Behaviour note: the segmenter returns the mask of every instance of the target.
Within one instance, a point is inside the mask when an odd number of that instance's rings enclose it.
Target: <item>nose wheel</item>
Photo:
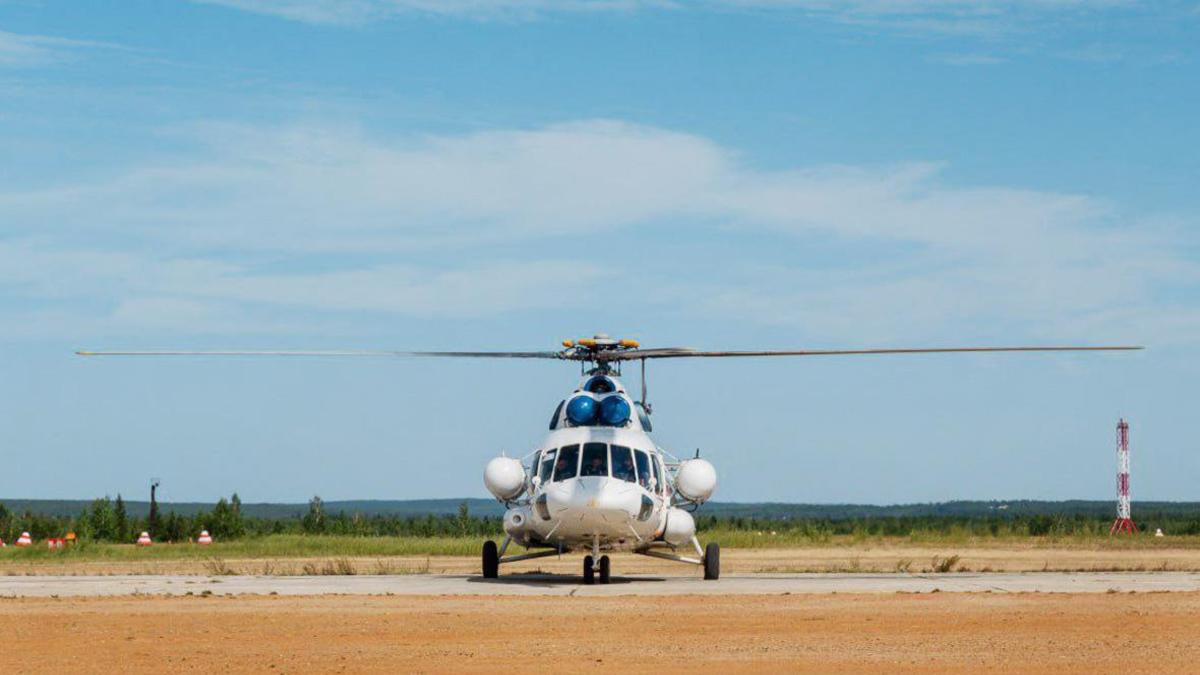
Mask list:
[[[591,585],[596,583],[598,578],[600,584],[609,584],[611,577],[610,573],[611,567],[609,556],[605,555],[600,557],[598,564],[593,556],[589,555],[583,559],[583,583],[586,585]]]

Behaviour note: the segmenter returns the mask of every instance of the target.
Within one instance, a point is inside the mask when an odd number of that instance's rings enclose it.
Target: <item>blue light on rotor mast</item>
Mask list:
[[[566,411],[567,417],[574,425],[585,426],[595,424],[598,412],[600,407],[592,396],[583,394],[574,397],[568,402]]]

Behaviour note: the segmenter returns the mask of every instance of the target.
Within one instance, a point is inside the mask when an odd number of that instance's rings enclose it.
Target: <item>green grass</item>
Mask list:
[[[210,546],[200,546],[188,543],[178,544],[156,544],[150,547],[137,547],[131,544],[107,544],[82,542],[71,548],[56,552],[39,545],[24,549],[11,547],[0,549],[0,562],[50,562],[190,560],[205,560],[218,557],[227,559],[294,558],[478,555],[482,541],[477,537],[352,537],[305,535],[270,535],[227,542],[217,542]]]
[[[800,529],[750,530],[716,528],[702,532],[699,536],[702,542],[716,541],[726,548],[751,549],[880,546],[938,546],[955,545],[984,548],[1010,548],[1016,546],[1039,548],[1078,548],[1115,550],[1138,549],[1200,549],[1200,536],[1172,536],[1157,538],[1147,534],[1111,537],[1107,534],[1079,534],[1037,537],[1017,534],[975,535],[964,529],[942,533],[920,532],[904,537],[864,534],[834,535]]]
[[[127,544],[80,543],[69,549],[54,552],[39,544],[29,548],[0,548],[0,563],[110,562],[226,559],[323,558],[414,556],[474,556],[479,554],[482,538],[474,536],[460,537],[368,537],[317,535],[269,535],[218,543],[205,547],[189,544],[156,544],[146,549]],[[1113,550],[1200,549],[1200,535],[1157,538],[1145,535],[1134,537],[1110,537],[1106,535],[1076,535],[1055,537],[1003,536],[976,536],[965,533],[916,535],[908,537],[889,537],[865,535],[813,535],[800,530],[759,531],[716,529],[700,533],[702,544],[713,540],[728,549],[758,549],[884,546],[955,546],[985,548],[1072,548]]]

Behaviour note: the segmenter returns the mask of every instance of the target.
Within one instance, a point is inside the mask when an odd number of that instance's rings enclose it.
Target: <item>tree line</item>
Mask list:
[[[81,541],[132,543],[143,530],[160,542],[184,542],[192,540],[204,529],[219,541],[276,534],[310,534],[356,536],[426,537],[468,537],[487,538],[502,536],[502,519],[492,516],[474,516],[464,501],[455,514],[414,516],[329,512],[320,496],[311,499],[303,515],[280,517],[251,517],[244,514],[237,493],[217,501],[211,509],[188,515],[152,509],[146,517],[129,515],[122,497],[96,499],[76,516],[57,516],[28,511],[16,514],[0,502],[0,539],[12,543],[22,531],[39,540],[74,532]],[[819,540],[835,536],[876,537],[902,537],[964,535],[977,537],[1106,535],[1113,518],[1092,513],[1062,514],[875,516],[848,518],[775,518],[709,515],[697,514],[698,530],[768,531]],[[1172,535],[1200,535],[1200,513],[1146,512],[1134,518],[1141,529],[1151,534],[1158,527]]]
[[[158,542],[184,542],[192,540],[204,529],[219,541],[274,534],[311,534],[357,536],[432,537],[474,536],[493,537],[502,534],[501,518],[472,516],[465,502],[460,505],[457,514],[414,516],[366,515],[341,511],[330,514],[319,496],[312,498],[303,516],[272,518],[250,517],[243,514],[241,500],[235,492],[229,499],[221,498],[211,509],[184,516],[172,510],[162,515],[156,507],[145,517],[130,516],[121,495],[96,499],[76,516],[51,515],[30,511],[15,514],[0,502],[0,539],[11,543],[23,532],[29,532],[35,540],[64,536],[68,532],[74,532],[79,540],[115,543],[132,543],[143,530]]]

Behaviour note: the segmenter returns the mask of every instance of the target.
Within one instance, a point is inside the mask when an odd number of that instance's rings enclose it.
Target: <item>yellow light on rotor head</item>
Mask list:
[[[582,346],[589,347],[596,347],[596,340],[589,338],[578,339],[578,344]]]
[[[621,347],[630,348],[637,348],[641,345],[637,340],[627,339],[622,339],[619,343]]]
[[[564,348],[570,348],[574,346],[574,341],[573,341],[569,339],[562,340],[562,342]]]

